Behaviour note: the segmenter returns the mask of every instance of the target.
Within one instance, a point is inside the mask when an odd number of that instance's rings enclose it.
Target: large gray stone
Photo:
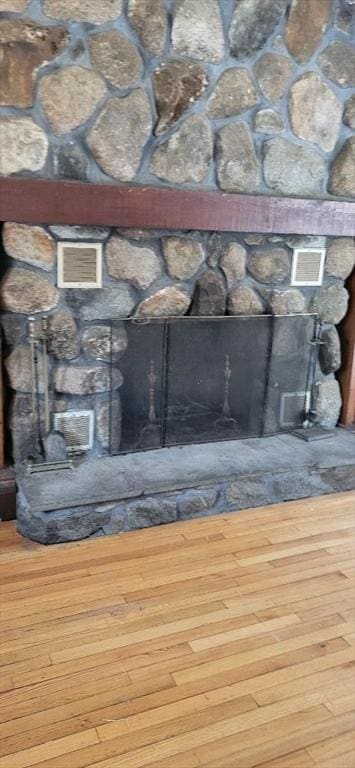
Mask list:
[[[240,285],[231,290],[228,297],[228,311],[229,315],[256,315],[263,314],[264,308],[261,298],[252,288],[246,285]]]
[[[324,287],[318,290],[311,304],[311,311],[318,313],[320,320],[331,323],[338,324],[346,314],[348,303],[348,294],[345,288],[338,283],[336,283],[328,287]]]
[[[292,62],[284,56],[271,52],[267,52],[260,57],[255,64],[253,69],[260,88],[265,97],[272,102],[279,100],[284,94],[293,69]]]
[[[77,326],[72,314],[67,310],[62,310],[48,318],[49,348],[50,354],[54,355],[57,359],[70,360],[75,359],[80,354],[81,344]]]
[[[229,37],[231,53],[237,58],[242,59],[252,55],[256,51],[261,49],[280,21],[285,10],[286,4],[285,0],[239,0],[236,6],[229,31]]]
[[[191,298],[187,292],[179,285],[169,285],[161,289],[151,296],[147,298],[139,304],[136,313],[137,317],[183,316],[187,311],[191,302]]]
[[[215,488],[194,490],[180,495],[177,500],[178,518],[183,520],[200,517],[209,514],[214,514],[213,508],[216,503],[219,494]]]
[[[183,54],[213,63],[219,62],[224,57],[224,38],[223,27],[219,3],[215,0],[194,0],[180,0],[176,5],[172,30],[172,46],[179,54]]]
[[[341,349],[339,336],[335,327],[331,327],[323,331],[321,338],[322,343],[319,349],[319,358],[322,371],[326,374],[332,373],[339,369],[341,364]]]
[[[226,293],[225,284],[221,274],[218,271],[208,270],[197,280],[191,311],[191,315],[202,316],[222,316],[225,314],[226,302]]]
[[[347,101],[345,105],[345,109],[343,117],[343,121],[347,126],[355,131],[355,94],[350,97]]]
[[[88,356],[92,359],[100,361],[109,362],[111,359],[116,360],[120,358],[127,348],[127,334],[123,324],[114,323],[112,327],[105,325],[91,325],[84,330],[82,338],[83,349]]]
[[[96,366],[92,365],[80,366],[70,366],[60,365],[54,369],[54,385],[56,392],[64,394],[77,395],[89,395],[109,391],[111,387],[115,389],[121,386],[123,382],[122,375],[119,370],[115,368],[111,371],[109,366]]]
[[[111,29],[96,34],[89,37],[89,45],[92,62],[100,73],[111,83],[118,88],[124,88],[136,84],[142,77],[144,68],[142,59],[135,45],[116,29]]]
[[[124,318],[130,315],[136,303],[133,293],[127,284],[123,283],[117,283],[116,287],[107,287],[103,290],[95,290],[85,291],[69,290],[67,298],[67,303],[80,318],[85,321],[100,320],[110,320],[116,318]]]
[[[324,159],[316,152],[306,147],[294,144],[283,138],[274,138],[266,141],[263,146],[264,170],[265,181],[268,187],[282,195],[319,196],[323,191],[327,173],[327,165]]]
[[[270,298],[270,306],[271,310],[274,315],[283,315],[303,313],[305,311],[306,303],[305,298],[299,289],[289,289],[285,291],[273,291]]]
[[[16,347],[5,360],[5,367],[7,374],[10,387],[15,390],[21,392],[32,392],[32,380],[31,349],[29,344]],[[36,379],[35,383],[37,392],[43,394],[44,390],[43,367],[43,357],[41,352],[37,351],[36,356],[37,360],[36,369]]]
[[[152,174],[164,180],[177,183],[192,182],[202,182],[207,176],[213,153],[213,139],[211,127],[208,120],[202,116],[197,114],[186,118],[180,129],[175,132],[168,141],[160,145],[155,151],[151,160],[150,169]]]
[[[229,289],[238,281],[244,279],[246,267],[246,250],[239,242],[231,242],[225,248],[220,261],[220,266],[225,275],[228,287]]]
[[[208,83],[208,77],[206,71],[196,62],[170,59],[162,64],[154,71],[154,89],[159,119],[155,129],[155,134],[160,134],[177,121],[185,111],[195,103],[205,91]]]
[[[98,532],[109,522],[110,513],[102,504],[97,508],[93,505],[45,513],[33,513],[20,493],[17,500],[17,529],[23,536],[43,544],[55,544],[84,539],[93,536]]]
[[[285,32],[285,41],[290,54],[301,64],[305,64],[314,54],[321,42],[322,38],[327,26],[332,5],[332,0],[292,0],[288,19]]]
[[[152,126],[152,119],[149,101],[145,91],[139,89],[122,98],[114,97],[109,99],[93,127],[88,134],[87,141],[98,163],[107,174],[121,181],[129,181],[134,178],[138,170],[146,142],[151,134]]]
[[[68,133],[86,122],[92,114],[106,93],[106,88],[103,81],[96,72],[83,67],[74,65],[62,68],[53,73],[46,75],[40,80],[39,89],[39,94],[42,107],[53,131],[58,134]]]
[[[47,156],[49,143],[46,135],[42,128],[38,125],[29,117],[2,116],[0,119],[0,144],[1,148],[0,159],[0,174],[7,175],[24,171],[38,171],[44,166]]]
[[[341,87],[346,88],[355,87],[355,51],[352,46],[340,41],[334,41],[320,55],[318,61],[320,67],[324,75]]]
[[[291,267],[288,253],[284,248],[275,248],[257,251],[251,254],[248,264],[248,269],[254,278],[261,282],[267,283],[282,282],[289,276]]]
[[[205,255],[202,244],[192,238],[174,237],[163,237],[162,244],[164,257],[167,263],[169,273],[171,277],[183,280],[187,280],[194,276],[204,262]]]
[[[338,381],[334,379],[330,379],[316,384],[315,389],[315,416],[316,422],[325,428],[334,428],[338,421],[341,408],[341,400],[340,389]]]
[[[167,32],[167,12],[165,6],[164,0],[129,0],[128,5],[128,19],[132,27],[140,39],[143,45],[150,54],[154,56],[162,54],[165,47]]]
[[[207,111],[209,116],[213,118],[218,118],[227,117],[238,114],[255,106],[258,102],[258,96],[252,79],[248,71],[242,68],[231,68],[224,71],[218,80],[209,102]]]
[[[110,452],[117,453],[119,450],[121,442],[121,428],[122,422],[121,401],[119,393],[116,391],[108,398],[106,397],[96,404],[96,431],[97,437],[104,449],[110,449]]]
[[[355,136],[348,139],[345,143],[331,166],[328,189],[331,194],[347,197],[355,197]]]
[[[254,125],[255,131],[273,135],[282,132],[285,128],[282,115],[280,113],[270,109],[264,109],[257,112],[254,119]]]
[[[107,269],[110,276],[119,280],[128,280],[138,288],[145,289],[150,286],[152,282],[158,278],[162,272],[160,261],[155,251],[149,248],[134,245],[123,239],[114,235],[109,241],[106,248],[106,253]]]
[[[68,179],[86,181],[88,176],[89,161],[88,158],[79,145],[73,140],[67,139],[65,145],[52,146],[52,159],[53,177],[61,179]]]
[[[334,277],[345,279],[351,274],[355,264],[355,247],[353,238],[340,238],[342,237],[333,239],[333,240],[327,249],[325,268],[326,273]]]
[[[219,185],[223,190],[230,191],[252,193],[257,191],[260,183],[260,170],[251,133],[246,123],[231,123],[220,130],[217,135],[216,155],[217,169],[217,176]]]
[[[47,16],[68,21],[87,22],[93,24],[101,24],[115,19],[121,15],[122,9],[122,0],[100,0],[100,3],[96,0],[44,0],[44,12]]]
[[[38,273],[23,269],[12,268],[7,271],[2,282],[2,308],[7,311],[28,314],[39,312],[44,312],[52,309],[58,304],[59,298],[59,292],[55,287]]]
[[[327,151],[332,150],[336,144],[342,119],[343,105],[319,75],[313,72],[308,72],[294,83],[290,90],[289,99],[289,108],[291,127],[295,134],[301,138],[314,143]]]
[[[36,267],[49,271],[53,268],[55,263],[56,249],[55,243],[51,236],[41,227],[11,222],[5,222],[2,235],[4,247],[8,255],[15,259]]]

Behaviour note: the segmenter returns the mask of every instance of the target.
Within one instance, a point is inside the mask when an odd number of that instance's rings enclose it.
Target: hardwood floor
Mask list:
[[[46,548],[19,538],[12,523],[0,524],[2,550],[1,705],[2,768],[85,768],[198,768],[353,768],[355,764],[354,594],[354,545],[355,493],[351,492],[143,530],[125,534]]]

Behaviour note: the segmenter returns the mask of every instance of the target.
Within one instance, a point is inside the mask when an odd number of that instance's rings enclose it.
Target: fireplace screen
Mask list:
[[[310,397],[317,333],[315,315],[264,316],[246,317],[175,318],[125,321],[128,343],[125,353],[117,362],[111,361],[112,372],[116,365],[124,377],[120,390],[122,418],[119,425],[115,419],[114,392],[110,391],[110,453],[120,453],[183,444],[252,437],[293,430],[301,425],[310,409]],[[112,321],[113,332],[116,321]]]

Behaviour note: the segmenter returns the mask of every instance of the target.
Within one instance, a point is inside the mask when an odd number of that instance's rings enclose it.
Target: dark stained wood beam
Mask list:
[[[217,192],[123,185],[106,185],[77,182],[11,177],[0,180],[0,220],[32,223],[92,225],[166,229],[171,230],[184,229],[289,234],[351,236],[355,234],[355,203],[338,200],[323,200],[228,194]]]

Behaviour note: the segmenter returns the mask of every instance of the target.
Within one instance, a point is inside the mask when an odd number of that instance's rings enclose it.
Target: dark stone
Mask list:
[[[344,124],[351,128],[355,131],[355,94],[346,101],[345,108],[343,119]]]
[[[347,197],[355,197],[355,135],[346,141],[333,163],[331,167],[328,189],[331,194]]]
[[[200,316],[206,316],[225,315],[226,309],[226,293],[224,280],[220,274],[209,269],[200,277],[196,284],[195,293],[192,304],[191,315]]]
[[[43,441],[45,457],[45,462],[56,462],[65,461],[67,458],[67,452],[66,445],[64,437],[62,433],[58,431],[53,431],[46,435]]]
[[[28,335],[27,322],[27,318],[14,314],[2,312],[1,315],[1,326],[4,339],[7,345],[12,346],[20,344],[26,340]]]
[[[143,498],[126,504],[125,507],[119,506],[116,511],[112,515],[110,526],[112,532],[123,530],[139,529],[161,524],[174,522],[177,518],[176,503],[174,499],[158,496]]]
[[[341,87],[346,88],[355,87],[355,51],[352,46],[339,41],[335,41],[328,46],[319,56],[318,63],[324,75]]]
[[[177,501],[178,515],[179,519],[187,519],[204,516],[210,514],[215,514],[213,508],[217,500],[218,494],[217,489],[213,488],[212,489],[202,490],[193,490],[179,496]]]
[[[134,308],[136,301],[129,286],[123,282],[119,282],[113,287],[106,287],[104,291],[100,290],[81,291],[72,289],[67,291],[67,304],[79,315],[80,319],[88,321],[95,320],[102,320],[129,316]]]
[[[160,134],[177,121],[185,111],[191,107],[205,91],[208,83],[208,77],[204,69],[196,62],[173,60],[169,60],[161,65],[155,70],[153,79],[154,83],[154,89],[159,119],[155,129],[155,134]]]
[[[23,495],[19,493],[17,499],[17,530],[24,536],[32,540],[45,544],[55,544],[84,539],[94,534],[109,522],[110,512],[91,505],[46,513],[34,513],[30,511]]]
[[[239,0],[235,9],[229,33],[230,47],[232,55],[240,59],[248,57],[263,46],[280,21],[286,6],[285,0]]]
[[[53,149],[53,158],[52,160],[53,174],[56,178],[64,179],[83,180],[87,180],[88,176],[88,172],[89,162],[86,156],[79,146],[73,141],[68,141],[65,146],[58,146]]]

